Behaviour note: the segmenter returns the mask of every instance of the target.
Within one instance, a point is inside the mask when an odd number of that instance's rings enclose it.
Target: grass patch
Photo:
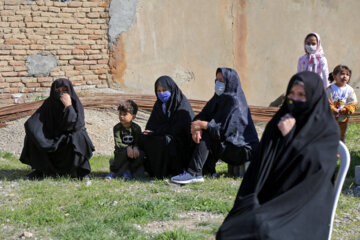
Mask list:
[[[1,238],[6,239],[19,238],[24,231],[29,231],[38,239],[155,239],[159,240],[176,239],[213,239],[219,226],[232,206],[241,181],[227,176],[227,165],[223,163],[217,164],[218,178],[207,178],[204,183],[185,186],[169,185],[164,180],[142,181],[128,181],[116,180],[106,183],[103,179],[108,170],[108,161],[111,156],[96,156],[91,159],[92,173],[93,178],[90,185],[86,182],[66,178],[48,179],[41,181],[25,181],[21,178],[31,170],[20,162],[16,157],[9,153],[0,152],[0,223],[2,227]],[[333,239],[356,239],[360,237],[360,199],[353,183],[355,165],[360,165],[360,150],[358,133],[360,129],[360,124],[351,124],[348,129],[347,144],[350,150],[352,159],[345,186],[338,205],[336,220],[334,226]],[[182,224],[189,220],[185,217],[179,217],[182,213],[202,214],[206,216],[215,215],[220,217],[211,222],[195,217],[191,220],[194,228],[189,228]],[[161,222],[176,222],[171,229],[162,229]],[[149,224],[160,231],[150,234],[143,229]]]

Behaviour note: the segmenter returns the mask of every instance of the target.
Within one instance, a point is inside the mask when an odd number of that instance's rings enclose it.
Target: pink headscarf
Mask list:
[[[319,74],[321,73],[321,66],[319,66],[321,57],[325,56],[324,55],[324,52],[322,47],[321,44],[320,36],[316,33],[314,32],[308,33],[304,40],[304,49],[307,56],[308,54],[308,60],[305,67],[306,70],[309,71],[315,72]],[[315,36],[317,39],[317,47],[315,53],[313,53],[311,54],[306,51],[305,44],[306,39],[311,35],[315,35]]]

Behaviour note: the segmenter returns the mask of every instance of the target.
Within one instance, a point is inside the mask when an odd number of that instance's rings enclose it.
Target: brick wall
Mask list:
[[[32,101],[37,96],[48,96],[49,88],[55,79],[62,77],[70,79],[77,88],[101,88],[106,87],[110,77],[108,63],[109,59],[108,46],[108,10],[109,0],[72,0],[68,2],[62,2],[58,0],[0,0],[0,103],[13,103],[15,98],[20,94],[25,101]],[[57,66],[52,68],[47,74],[29,75],[27,61],[28,56],[37,54],[44,55],[52,55],[56,58]]]

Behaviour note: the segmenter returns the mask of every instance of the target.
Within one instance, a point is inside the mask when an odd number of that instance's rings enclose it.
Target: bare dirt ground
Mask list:
[[[113,130],[113,126],[119,122],[117,110],[111,109],[102,110],[94,109],[85,109],[85,122],[87,131],[95,147],[94,155],[112,155],[114,149]],[[14,121],[4,128],[0,128],[0,151],[5,152],[9,152],[19,157],[23,146],[24,136],[25,138],[24,124],[28,117],[26,117]],[[144,130],[147,121],[149,117],[149,112],[139,110],[134,121],[141,126],[142,130]],[[265,126],[264,122],[263,123],[255,124],[260,138]]]

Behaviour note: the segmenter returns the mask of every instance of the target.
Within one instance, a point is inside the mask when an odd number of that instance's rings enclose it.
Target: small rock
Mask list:
[[[11,193],[7,196],[12,197],[16,196],[15,195],[14,193]]]
[[[34,235],[30,232],[25,231],[21,236],[21,237],[28,238],[32,238],[33,236]]]
[[[69,213],[65,213],[64,216],[67,217],[71,215]]]

